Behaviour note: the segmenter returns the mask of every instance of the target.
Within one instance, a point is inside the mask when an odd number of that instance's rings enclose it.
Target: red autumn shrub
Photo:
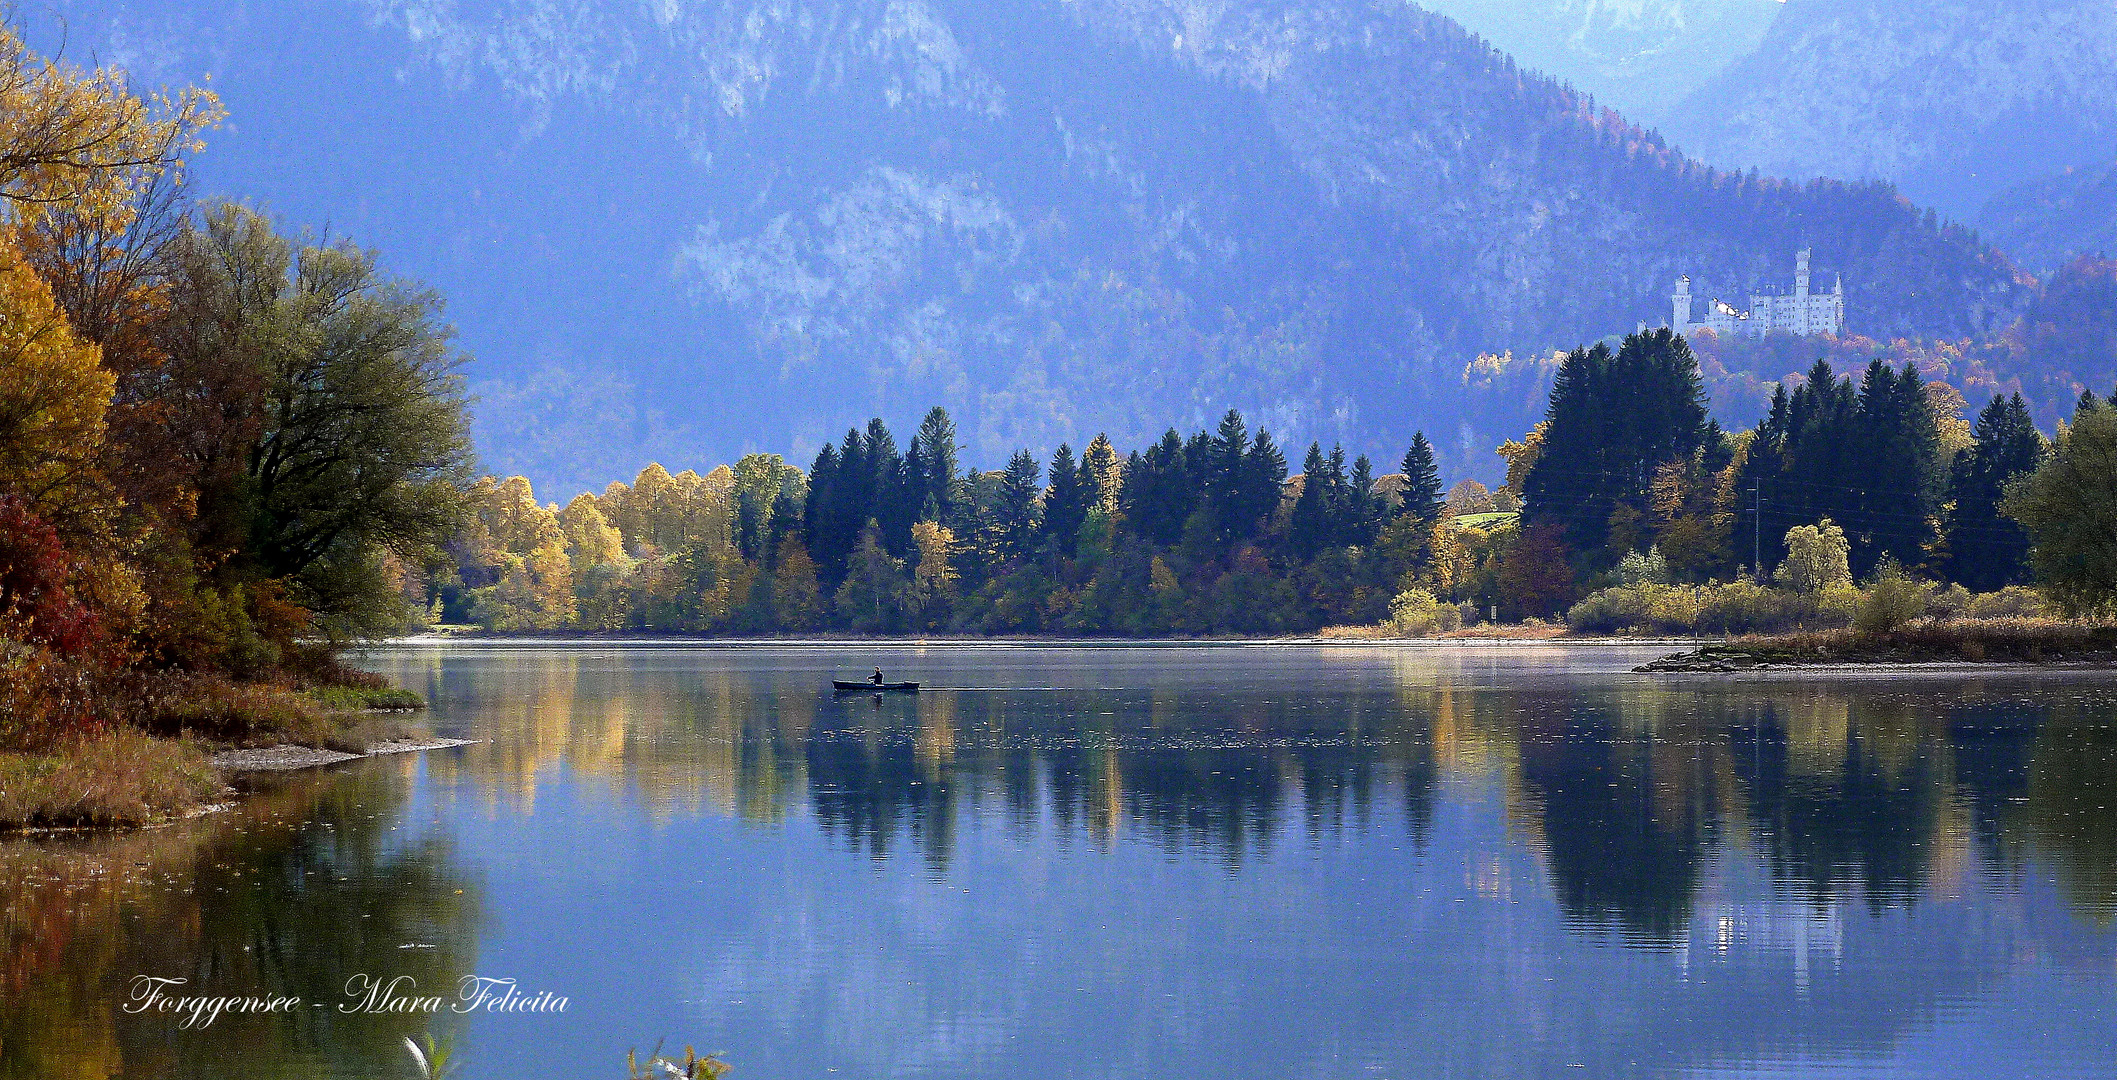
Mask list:
[[[73,595],[70,585],[76,562],[51,526],[29,510],[17,496],[0,496],[0,635],[48,648],[63,657],[82,658],[109,642],[103,618]]]
[[[106,732],[127,713],[124,696],[106,671],[97,666],[67,659],[47,648],[0,639],[0,750],[44,750],[61,743]]]

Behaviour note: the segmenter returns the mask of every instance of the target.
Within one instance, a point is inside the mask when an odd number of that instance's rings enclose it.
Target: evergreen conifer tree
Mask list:
[[[1952,505],[1945,527],[1946,572],[1949,579],[1975,591],[1991,591],[2009,585],[2027,583],[2029,538],[2016,521],[2000,512],[2008,484],[2033,472],[2042,464],[2047,448],[2018,392],[2010,398],[1995,397],[1979,416],[1974,429],[1975,445],[1957,453],[1951,467],[1949,486]]]
[[[1224,416],[1215,433],[1207,437],[1208,466],[1205,474],[1209,503],[1218,537],[1226,543],[1248,533],[1241,525],[1249,499],[1245,465],[1250,448],[1250,439],[1243,419],[1238,411],[1230,409]]]
[[[1322,481],[1322,488],[1324,515],[1321,546],[1328,547],[1342,546],[1348,529],[1350,512],[1345,453],[1342,445],[1334,445],[1333,450],[1324,458]]]
[[[1371,460],[1364,454],[1356,458],[1347,483],[1346,500],[1348,509],[1345,530],[1340,539],[1345,546],[1367,547],[1373,543],[1381,522],[1380,503],[1374,489]]]
[[[1863,378],[1855,420],[1854,457],[1831,483],[1849,496],[1848,533],[1854,537],[1854,573],[1864,577],[1886,556],[1905,568],[1921,566],[1933,541],[1945,474],[1939,456],[1939,434],[1924,392],[1923,381],[1908,363],[1899,373],[1878,359],[1870,364]]]
[[[1707,423],[1704,395],[1695,359],[1684,339],[1664,329],[1628,336],[1615,354],[1604,345],[1574,351],[1562,364],[1551,392],[1542,453],[1524,481],[1527,523],[1558,525],[1565,542],[1578,552],[1596,551],[1605,545],[1613,515],[1620,511],[1643,518],[1652,477],[1660,465],[1688,458],[1702,443]],[[1607,558],[1613,565],[1620,552]]]
[[[1267,431],[1260,430],[1242,461],[1240,496],[1235,509],[1236,527],[1232,539],[1239,541],[1255,537],[1267,526],[1281,505],[1287,472],[1285,459]]]
[[[934,485],[929,474],[930,465],[924,446],[915,438],[905,453],[899,473],[898,489],[895,496],[899,505],[899,512],[909,523],[928,519],[929,508],[933,506],[932,492]]]
[[[924,499],[915,500],[906,493],[904,465],[893,436],[882,419],[873,417],[867,426],[865,442],[868,467],[872,472],[867,503],[861,508],[863,524],[871,519],[879,528],[881,541],[890,554],[901,557],[911,550],[910,528]]]
[[[1164,547],[1176,544],[1181,538],[1185,523],[1198,506],[1198,485],[1183,438],[1172,428],[1159,441],[1142,453],[1135,451],[1124,470],[1118,504],[1128,527],[1138,535]]]
[[[1110,517],[1116,517],[1122,480],[1121,469],[1114,447],[1106,435],[1098,434],[1083,452],[1081,464],[1082,481],[1089,507]]]
[[[1865,576],[1886,556],[1907,567],[1924,564],[1945,483],[1938,431],[1921,379],[1910,366],[1896,372],[1878,361],[1870,365],[1857,388],[1851,379],[1839,379],[1828,364],[1819,360],[1798,390],[1775,392],[1772,408],[1753,438],[1742,480],[1743,495],[1734,536],[1762,537],[1765,565],[1774,565],[1785,553],[1776,537],[1792,526],[1811,525],[1827,517],[1841,525],[1850,541],[1854,573]],[[1755,506],[1763,504],[1761,527]]]
[[[1062,556],[1071,557],[1075,554],[1080,530],[1086,519],[1090,503],[1089,493],[1070,445],[1062,444],[1054,455],[1049,468],[1049,486],[1045,491],[1042,527],[1046,544]]]
[[[959,451],[955,426],[945,409],[936,406],[927,413],[914,439],[921,452],[927,489],[921,498],[920,516],[947,523],[955,521],[958,513]]]
[[[1404,455],[1400,467],[1406,480],[1399,509],[1400,514],[1411,516],[1422,524],[1429,525],[1439,519],[1446,495],[1432,448],[1422,431],[1415,433],[1411,446]]]
[[[1312,442],[1304,461],[1301,490],[1291,510],[1287,538],[1288,546],[1295,555],[1303,559],[1313,558],[1329,541],[1332,496],[1327,463],[1319,443]]]
[[[843,448],[824,445],[812,466],[804,516],[804,530],[810,557],[821,580],[829,584],[842,577],[844,561],[857,539],[856,526],[849,524],[847,510],[857,496],[858,477],[865,467],[858,432],[849,430]]]
[[[1000,477],[995,506],[995,526],[998,554],[1004,562],[1027,559],[1033,554],[1038,528],[1039,465],[1028,450],[1020,450],[1012,457],[1007,468]]]

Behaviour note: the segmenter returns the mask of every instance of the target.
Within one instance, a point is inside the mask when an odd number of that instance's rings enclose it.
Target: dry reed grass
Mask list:
[[[1809,662],[1828,660],[1866,662],[2060,662],[2117,660],[2117,627],[2048,618],[2003,617],[1982,619],[1919,619],[1889,631],[1863,631],[1853,628],[1737,638],[1735,645],[1763,659]]]
[[[209,763],[205,749],[191,739],[160,739],[123,729],[34,754],[0,753],[0,828],[138,825],[177,816],[226,795],[229,790]]]

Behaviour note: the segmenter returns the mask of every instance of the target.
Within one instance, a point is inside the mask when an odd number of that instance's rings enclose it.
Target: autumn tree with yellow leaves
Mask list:
[[[197,88],[142,96],[118,69],[88,70],[35,55],[11,28],[0,26],[0,525],[0,751],[131,720],[155,727],[157,711],[187,694],[156,680],[213,677],[293,682],[355,678],[332,658],[334,642],[401,627],[461,525],[469,448],[457,354],[433,294],[383,273],[375,256],[344,242],[321,244],[286,234],[250,209],[193,206],[182,192],[185,162],[224,114],[212,93]],[[516,590],[552,598],[555,625],[573,618],[569,565],[556,531],[524,552]]]

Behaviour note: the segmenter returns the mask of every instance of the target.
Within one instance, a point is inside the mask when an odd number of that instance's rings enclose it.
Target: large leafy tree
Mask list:
[[[20,214],[34,215],[50,207],[122,216],[148,183],[199,147],[199,134],[223,116],[217,99],[208,91],[192,88],[170,95],[139,96],[131,91],[121,71],[86,71],[32,54],[13,30],[0,25],[0,199]]]
[[[48,521],[77,522],[87,530],[108,506],[96,468],[115,380],[99,363],[99,350],[76,335],[46,286],[13,244],[0,237],[0,495],[16,498],[27,511]]]
[[[224,431],[234,444],[200,448],[238,462],[229,488],[215,493],[214,512],[238,517],[246,535],[232,562],[240,571],[288,584],[296,601],[352,630],[371,626],[392,606],[375,572],[382,554],[415,556],[447,539],[457,525],[470,457],[458,355],[434,294],[381,274],[372,255],[347,244],[297,244],[249,209],[227,204],[211,209],[177,247],[168,349],[194,368],[241,372],[254,394],[229,397],[227,404],[246,413]]]
[[[2095,402],[2083,405],[2060,435],[2049,459],[2032,474],[2013,486],[2002,510],[2022,523],[2033,541],[2031,560],[2039,585],[2068,612],[2077,615],[2109,615],[2117,612],[2117,405]]]

